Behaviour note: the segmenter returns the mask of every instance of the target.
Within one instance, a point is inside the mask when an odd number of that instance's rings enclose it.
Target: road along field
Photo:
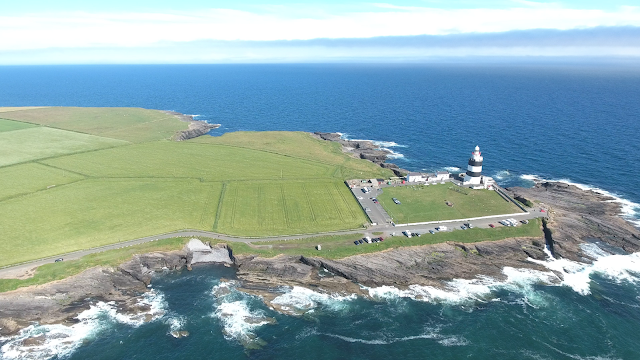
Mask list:
[[[228,134],[219,138],[204,137],[180,142],[169,141],[177,129],[186,129],[186,124],[174,116],[159,111],[136,109],[41,108],[0,112],[0,117],[29,122],[19,126],[4,120],[7,130],[0,133],[0,242],[0,266],[183,229],[212,230],[239,236],[271,236],[320,232],[361,228],[366,221],[364,213],[343,183],[346,178],[355,175],[365,178],[392,176],[391,172],[367,161],[351,158],[333,144],[313,138],[310,134],[282,132]]]
[[[522,211],[512,203],[506,201],[494,191],[486,190],[476,190],[458,187],[450,183],[443,184],[388,187],[383,188],[383,193],[378,196],[379,202],[391,217],[395,223],[400,224],[444,220],[461,219],[493,215],[517,213]],[[402,204],[395,204],[391,198],[397,198]]]

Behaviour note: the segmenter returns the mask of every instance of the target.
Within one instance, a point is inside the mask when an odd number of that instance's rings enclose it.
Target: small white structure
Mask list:
[[[481,185],[482,181],[482,166],[483,158],[479,149],[479,146],[476,146],[468,162],[468,166],[466,174],[463,178],[463,185]]]
[[[435,175],[435,181],[442,181],[446,180],[450,178],[450,173],[447,171],[438,171]]]
[[[407,182],[412,183],[422,182],[426,182],[428,180],[427,179],[424,174],[415,172],[412,172],[407,175]]]

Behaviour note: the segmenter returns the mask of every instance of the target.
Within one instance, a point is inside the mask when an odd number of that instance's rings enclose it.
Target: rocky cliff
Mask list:
[[[314,135],[318,138],[323,140],[336,142],[342,145],[343,151],[356,157],[370,161],[384,168],[390,169],[398,176],[405,176],[409,171],[400,168],[395,164],[386,162],[391,152],[382,148],[371,141],[365,140],[359,140],[355,141],[342,139],[341,134],[337,133],[331,133],[315,132]]]
[[[125,313],[143,313],[149,310],[149,305],[141,305],[138,301],[143,294],[149,290],[148,286],[151,282],[154,274],[159,271],[184,269],[197,262],[218,262],[226,264],[233,263],[230,251],[224,244],[211,247],[194,238],[185,248],[179,251],[153,253],[136,255],[129,261],[122,264],[117,268],[95,267],[74,276],[47,284],[22,288],[10,292],[0,293],[0,336],[12,335],[32,322],[46,324],[72,322],[78,314],[98,302],[115,302],[119,311]],[[197,249],[194,256],[193,248]]]
[[[558,183],[541,183],[530,189],[516,188],[508,189],[513,196],[527,199],[549,210],[549,217],[539,238],[522,238],[467,244],[453,242],[431,245],[399,248],[371,254],[354,256],[338,260],[289,256],[270,259],[255,257],[240,257],[236,259],[238,267],[238,277],[243,280],[246,291],[261,294],[267,301],[273,295],[271,290],[283,285],[323,289],[330,292],[360,292],[358,284],[372,287],[384,285],[391,285],[401,288],[415,284],[420,285],[443,286],[443,281],[454,279],[472,279],[480,275],[501,279],[505,277],[502,271],[504,267],[525,268],[547,271],[549,270],[529,259],[546,260],[545,245],[554,250],[555,256],[583,262],[591,261],[588,254],[583,253],[579,245],[586,242],[600,242],[616,253],[628,253],[640,251],[640,235],[638,229],[619,217],[621,205],[612,201],[613,199],[591,191],[584,191],[574,186]],[[319,276],[326,268],[333,276]]]
[[[221,126],[220,124],[211,124],[204,121],[194,120],[193,116],[179,113],[171,111],[165,111],[165,113],[175,116],[182,121],[189,123],[187,130],[180,131],[174,135],[173,140],[178,141],[182,141],[201,136],[208,133],[210,130],[215,129]]]
[[[530,259],[546,260],[545,245],[554,250],[555,256],[583,262],[592,261],[579,245],[585,242],[599,242],[609,250],[618,253],[630,253],[640,251],[640,232],[620,217],[620,204],[603,195],[561,183],[541,183],[530,189],[518,188],[507,189],[513,197],[528,201],[548,210],[549,217],[539,238],[521,238],[469,244],[454,242],[431,245],[399,248],[371,254],[354,256],[337,260],[329,260],[318,257],[282,256],[267,258],[246,255],[233,257],[226,245],[210,246],[199,241],[193,241],[181,251],[138,255],[116,269],[96,267],[68,279],[0,294],[0,335],[12,334],[33,321],[52,323],[68,321],[97,301],[115,301],[120,310],[127,312],[143,311],[135,299],[145,292],[156,271],[180,269],[200,261],[212,261],[236,265],[242,291],[259,295],[268,303],[278,294],[282,286],[298,286],[335,293],[363,293],[361,285],[372,287],[390,285],[400,288],[415,284],[442,287],[444,281],[455,279],[472,279],[480,275],[503,279],[503,267],[526,268],[549,271]]]

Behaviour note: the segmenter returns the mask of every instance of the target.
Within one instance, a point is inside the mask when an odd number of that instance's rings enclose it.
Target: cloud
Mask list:
[[[18,16],[0,16],[0,51],[15,51],[52,48],[71,48],[144,47],[163,42],[187,42],[204,40],[241,41],[263,41],[356,38],[425,35],[442,35],[464,33],[486,33],[536,29],[554,29],[563,30],[604,26],[640,26],[640,7],[621,7],[615,10],[572,9],[563,8],[556,4],[543,4],[525,0],[519,0],[511,9],[442,9],[422,7],[397,7],[374,4],[365,11],[334,12],[313,11],[301,6],[279,6],[271,11],[256,12],[226,9],[211,9],[194,12],[150,13],[106,13],[72,12],[47,13]]]
[[[520,30],[498,33],[475,33],[440,35],[419,35],[364,38],[256,41],[238,40],[199,40],[187,42],[164,41],[145,46],[133,47],[100,47],[40,49],[0,51],[0,64],[87,64],[102,63],[245,63],[274,62],[421,62],[445,59],[452,60],[477,61],[482,58],[506,57],[511,59],[522,58],[595,58],[607,60],[624,57],[637,59],[640,55],[640,27],[599,27],[595,28],[564,30],[546,29]]]

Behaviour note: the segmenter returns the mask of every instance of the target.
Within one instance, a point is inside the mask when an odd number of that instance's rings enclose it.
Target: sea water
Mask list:
[[[0,67],[0,106],[132,106],[179,111],[223,126],[211,132],[213,136],[236,130],[289,130],[342,132],[347,139],[371,139],[394,152],[394,162],[410,170],[463,170],[474,146],[479,145],[485,159],[484,171],[505,186],[531,186],[535,179],[560,180],[615,196],[628,220],[638,221],[640,154],[640,68],[631,66],[558,64],[532,65],[352,65],[205,65]],[[153,293],[140,300],[153,304],[150,323],[119,313],[111,304],[99,303],[81,315],[75,325],[42,326],[35,324],[16,337],[0,339],[1,358],[137,359],[218,358],[294,359],[299,358],[342,359],[426,358],[431,359],[640,359],[640,255],[622,255],[589,243],[583,250],[598,260],[591,265],[550,258],[541,262],[548,272],[503,268],[506,281],[484,277],[446,282],[444,289],[421,286],[362,288],[366,296],[321,293],[301,288],[283,288],[275,301],[285,313],[274,312],[257,297],[237,291],[234,270],[218,266],[199,266],[190,271],[160,273],[153,281]],[[41,341],[29,348],[20,345],[21,339],[40,335]]]

